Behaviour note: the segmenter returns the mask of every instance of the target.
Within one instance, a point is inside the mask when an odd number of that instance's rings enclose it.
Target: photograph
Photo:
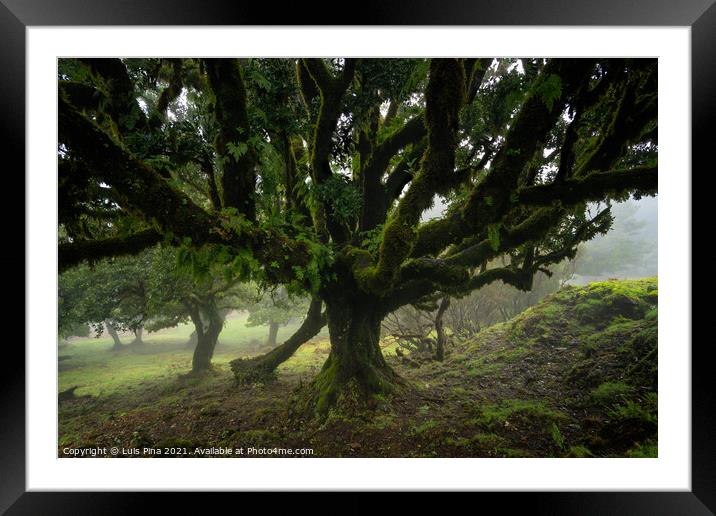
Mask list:
[[[44,343],[46,356],[56,344],[57,420],[56,458],[67,458],[503,458],[628,459],[659,458],[658,238],[659,74],[668,75],[656,57],[556,57],[552,56],[436,57],[132,57],[56,57],[56,162],[57,340]]]

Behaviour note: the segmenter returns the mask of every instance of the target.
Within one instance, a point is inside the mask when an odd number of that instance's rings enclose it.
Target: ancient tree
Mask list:
[[[305,392],[304,400],[318,412],[399,390],[403,383],[386,362],[379,346],[381,320],[399,307],[428,298],[463,295],[498,280],[528,291],[535,273],[574,254],[578,244],[610,228],[609,200],[657,192],[657,68],[655,59],[85,59],[60,61],[59,124],[60,267],[138,251],[159,242],[180,248],[180,257],[201,272],[207,257],[228,276],[305,292],[313,297],[310,331],[327,322],[332,350],[322,370]]]

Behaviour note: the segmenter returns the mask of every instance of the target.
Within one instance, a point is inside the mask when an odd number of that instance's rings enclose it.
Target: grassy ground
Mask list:
[[[352,418],[333,413],[323,422],[307,421],[292,412],[292,396],[314,377],[328,354],[329,345],[325,332],[301,347],[295,356],[281,366],[275,383],[235,387],[227,363],[233,358],[255,354],[250,342],[265,339],[267,328],[246,328],[239,314],[228,320],[214,359],[215,371],[200,379],[182,376],[190,367],[191,351],[184,347],[191,330],[187,326],[146,336],[146,346],[112,353],[109,339],[77,339],[61,349],[60,391],[76,386],[77,397],[60,403],[59,454],[67,446],[179,447],[242,446],[313,448],[313,456],[458,457],[651,457],[657,454],[656,375],[657,283],[655,279],[604,282],[564,289],[506,323],[496,325],[471,338],[451,341],[445,362],[402,360],[387,342],[383,354],[410,387],[397,397],[377,400],[371,411]],[[293,330],[289,327],[280,329],[279,341]]]

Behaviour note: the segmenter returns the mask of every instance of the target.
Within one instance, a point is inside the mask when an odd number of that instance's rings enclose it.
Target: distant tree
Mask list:
[[[113,338],[113,350],[123,349],[117,331],[131,331],[135,333],[135,343],[141,343],[142,329],[148,317],[149,310],[147,304],[148,263],[146,253],[135,257],[117,257],[106,259],[91,266],[85,265],[69,270],[60,275],[58,285],[60,334],[66,333],[66,329],[79,325],[91,325],[98,337],[105,331]]]
[[[214,352],[228,312],[235,308],[243,306],[249,293],[248,289],[239,283],[237,279],[220,274],[212,264],[213,257],[209,254],[195,254],[187,255],[170,248],[156,248],[153,253],[149,285],[149,307],[151,319],[147,326],[154,331],[163,328],[175,326],[188,320],[192,322],[196,339],[192,360],[192,372],[199,373],[210,369]]]
[[[385,361],[378,343],[382,319],[391,312],[429,297],[462,296],[498,280],[528,291],[537,272],[574,254],[578,244],[608,230],[612,220],[608,208],[590,215],[585,204],[657,192],[657,61],[653,59],[340,59],[296,59],[62,59],[59,63],[59,222],[64,232],[59,251],[61,269],[104,256],[132,253],[162,241],[191,254],[213,249],[214,263],[224,274],[304,292],[325,305],[332,350],[322,370],[303,394],[306,407],[323,416],[336,405],[355,406],[375,395],[397,392],[404,383]],[[423,224],[421,216],[441,196],[449,206],[444,216]],[[484,267],[505,255],[505,265]],[[306,320],[323,321],[319,314]]]
[[[246,324],[248,327],[269,325],[269,331],[266,346],[272,348],[276,346],[279,327],[287,325],[290,321],[304,316],[308,307],[310,299],[289,294],[284,287],[260,292],[257,301],[247,306],[249,314]]]
[[[117,331],[134,331],[137,343],[141,342],[142,330],[156,331],[191,320],[198,337],[192,362],[192,370],[198,372],[208,369],[226,313],[236,306],[241,306],[247,293],[236,280],[210,273],[210,266],[201,277],[181,265],[176,249],[155,247],[135,255],[110,258],[98,261],[92,265],[81,265],[61,273],[59,282],[60,334],[67,333],[67,329],[79,324],[90,324],[99,337],[105,330],[113,339],[113,351],[124,348]]]

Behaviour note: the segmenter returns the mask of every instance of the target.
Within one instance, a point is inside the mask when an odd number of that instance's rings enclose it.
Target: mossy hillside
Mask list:
[[[567,286],[547,297],[539,304],[526,310],[515,318],[507,323],[511,340],[517,344],[529,345],[538,341],[555,345],[570,345],[575,337],[580,339],[603,330],[616,323],[641,320],[649,316],[655,319],[658,297],[657,277],[635,280],[612,280],[592,283],[585,286]]]
[[[444,364],[423,367],[422,374],[443,375],[453,381],[467,379],[486,391],[489,401],[474,409],[471,421],[483,431],[494,434],[509,442],[526,433],[556,456],[610,456],[626,454],[648,454],[657,448],[644,443],[656,441],[657,336],[658,332],[658,286],[656,277],[639,280],[613,280],[564,288],[511,320],[488,328],[470,340],[456,343]],[[534,405],[561,414],[563,418],[520,417],[530,412],[519,408]],[[470,395],[470,386],[463,383],[450,389],[457,396]]]

